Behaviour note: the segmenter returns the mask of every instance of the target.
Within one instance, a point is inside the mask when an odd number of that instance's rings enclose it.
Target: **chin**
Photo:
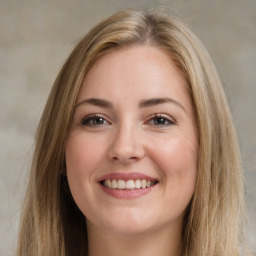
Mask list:
[[[152,223],[154,223],[153,218],[145,215],[145,211],[140,211],[133,209],[127,209],[125,210],[123,209],[118,211],[110,213],[107,217],[105,214],[105,218],[100,220],[93,220],[94,226],[96,225],[100,228],[99,229],[107,231],[107,233],[111,233],[121,235],[132,235],[139,234],[147,232],[151,229],[152,229]]]
[[[116,234],[126,236],[141,234],[143,234],[150,231],[151,229],[151,225],[143,223],[137,224],[139,223],[134,223],[126,221],[125,223],[115,223],[106,227],[108,230],[114,234]]]

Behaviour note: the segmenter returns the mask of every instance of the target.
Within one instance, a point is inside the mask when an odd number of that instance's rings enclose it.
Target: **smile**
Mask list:
[[[139,189],[143,189],[148,188],[156,184],[158,182],[144,179],[137,179],[135,180],[131,179],[124,181],[126,180],[118,179],[119,180],[115,179],[111,180],[112,179],[108,179],[104,180],[100,183],[105,187],[111,189],[128,190]]]
[[[112,197],[120,199],[133,199],[147,194],[155,188],[159,182],[158,179],[141,173],[135,172],[114,172],[101,176],[97,181],[103,191]]]

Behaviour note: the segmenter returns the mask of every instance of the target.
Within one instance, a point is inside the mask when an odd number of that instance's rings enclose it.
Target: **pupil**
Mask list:
[[[103,119],[101,118],[96,118],[98,119],[94,119],[94,124],[102,124],[103,123]]]
[[[155,124],[156,124],[160,125],[165,124],[165,119],[163,118],[158,118],[155,120]]]

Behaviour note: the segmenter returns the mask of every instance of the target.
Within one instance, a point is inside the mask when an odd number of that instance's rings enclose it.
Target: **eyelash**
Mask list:
[[[105,121],[109,123],[106,119],[104,115],[98,114],[92,114],[88,116],[87,116],[84,118],[82,120],[80,124],[83,126],[95,126],[104,125],[102,124],[90,124],[90,121],[94,121],[101,118],[103,121],[104,123]]]
[[[174,125],[177,123],[172,119],[165,116],[167,115],[161,114],[154,114],[150,116],[146,122],[146,123],[150,123],[150,121],[153,121],[155,123],[149,125],[153,126],[164,127]],[[98,119],[102,119],[102,122],[108,122],[106,123],[110,124],[110,122],[106,120],[105,116],[100,114],[94,114],[87,116],[81,120],[80,126],[81,125],[84,126],[89,126],[94,127],[98,126],[105,125],[105,123],[99,123],[101,124],[90,123],[91,121],[93,122],[97,120]],[[156,119],[161,119],[161,121],[164,121],[164,124],[156,124],[154,121],[158,120]]]
[[[165,124],[158,124],[154,123],[150,125],[154,126],[158,126],[163,127],[174,125],[177,123],[174,120],[169,117],[168,117],[164,114],[157,114],[159,113],[155,114],[151,115],[151,116],[148,120],[147,122],[152,121],[156,121],[158,119],[163,119],[161,120],[165,122]]]

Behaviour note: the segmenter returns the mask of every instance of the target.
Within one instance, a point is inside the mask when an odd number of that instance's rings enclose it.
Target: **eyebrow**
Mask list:
[[[101,99],[95,98],[88,98],[90,99],[86,99],[81,101],[74,106],[77,107],[83,104],[87,104],[97,106],[104,108],[112,108],[113,106],[111,102]]]
[[[179,107],[186,112],[186,110],[183,105],[179,102],[171,98],[165,97],[161,98],[159,98],[145,99],[141,100],[138,105],[140,109],[141,108],[150,107],[166,103],[172,103]],[[90,99],[85,99],[79,102],[74,106],[77,107],[83,104],[87,104],[96,106],[104,108],[113,108],[113,104],[110,102],[106,100],[97,98],[88,98]]]
[[[186,113],[186,111],[183,105],[179,102],[171,98],[165,97],[163,98],[156,98],[141,100],[139,104],[139,106],[140,108],[149,107],[156,105],[167,103],[172,103],[184,110]]]

